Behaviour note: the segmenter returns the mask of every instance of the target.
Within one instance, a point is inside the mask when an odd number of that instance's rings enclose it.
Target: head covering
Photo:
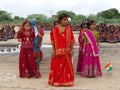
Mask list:
[[[25,22],[24,20],[20,29],[21,30],[25,30],[25,28],[24,28],[27,23],[31,24],[30,23],[29,20],[25,20]],[[33,28],[29,29],[32,30],[32,29]]]
[[[32,19],[29,20],[32,26],[36,26],[37,28],[37,26],[36,22]]]
[[[25,25],[25,24],[30,23],[29,20],[25,20],[24,22],[23,20],[22,27],[23,29]]]
[[[37,47],[38,42],[38,38],[37,37],[38,33],[38,29],[37,24],[33,19],[28,20],[30,21],[30,23],[33,27],[35,32],[34,43],[34,52],[36,52],[40,49]]]

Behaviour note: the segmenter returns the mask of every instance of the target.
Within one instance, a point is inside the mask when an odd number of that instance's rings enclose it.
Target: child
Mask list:
[[[58,20],[59,24],[51,30],[50,35],[52,47],[52,51],[51,64],[49,78],[48,82],[50,85],[57,86],[74,86],[74,71],[72,62],[72,58],[71,58],[73,54],[73,46],[75,42],[75,41],[72,30],[70,26],[68,26],[68,14],[62,13],[58,16]]]
[[[83,62],[82,71],[81,75],[83,76],[90,77],[102,76],[102,74],[101,70],[99,57],[98,46],[96,39],[93,33],[90,31],[91,29],[91,26],[95,24],[94,23],[90,23],[83,26],[87,26],[88,28],[84,28],[85,30],[84,34],[83,32],[83,37],[82,38],[84,42],[83,43]],[[87,29],[89,28],[90,26],[90,29]]]
[[[21,41],[21,46],[19,58],[19,74],[21,75],[18,75],[22,78],[26,77],[29,78],[33,77],[38,78],[41,76],[39,70],[38,70],[36,65],[35,63],[34,56],[34,52],[33,50],[34,46],[34,42],[35,32],[32,28],[30,23],[29,20],[25,20],[22,25],[21,28],[16,34],[15,38],[18,38],[19,41]]]
[[[39,50],[40,54],[40,61],[42,61],[43,57],[42,46],[41,48],[43,39],[44,33],[44,31],[40,25],[40,23],[36,21],[37,25],[39,30],[38,30],[40,34],[39,39],[38,46],[39,44],[39,48],[40,52]]]
[[[30,22],[33,27],[33,28],[35,31],[34,44],[34,58],[38,69],[40,70],[39,66],[40,68],[40,62],[42,59],[42,52],[40,51],[41,41],[42,43],[42,38],[43,34],[42,36],[43,32],[42,33],[41,35],[40,30],[41,30],[43,29],[39,26],[38,26],[37,22],[31,19]]]

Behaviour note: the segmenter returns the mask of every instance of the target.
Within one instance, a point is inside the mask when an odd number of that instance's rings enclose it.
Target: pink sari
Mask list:
[[[83,57],[84,61],[83,59],[82,75],[82,76],[93,77],[98,76],[102,76],[102,71],[101,70],[99,56],[98,51],[98,47],[95,39],[93,35],[90,31],[91,30],[86,30],[88,31],[84,32],[85,36],[86,36],[89,43],[88,42],[85,46],[85,53]]]

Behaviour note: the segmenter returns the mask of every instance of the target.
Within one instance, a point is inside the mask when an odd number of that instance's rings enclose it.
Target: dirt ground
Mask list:
[[[103,75],[102,77],[90,78],[84,78],[79,76],[81,75],[76,74],[76,70],[78,53],[78,48],[75,48],[75,51],[73,64],[75,72],[75,86],[73,87],[54,87],[47,84],[48,80],[48,77],[50,68],[50,64],[51,48],[42,48],[44,57],[43,56],[43,61],[41,61],[40,67],[40,71],[42,75],[42,77],[37,79],[33,78],[29,79],[26,78],[22,79],[18,77],[18,65],[19,53],[13,54],[6,54],[0,55],[0,90],[120,90],[120,43],[115,43],[111,44],[105,43],[101,43],[100,46],[100,56],[101,64]],[[2,41],[1,40],[0,45],[9,44],[19,44],[17,41],[17,40],[12,39],[14,40]],[[113,67],[113,69],[111,72],[107,72],[104,67],[108,62],[111,62]],[[49,37],[49,32],[46,32],[44,37],[43,40],[43,44],[50,44]],[[77,32],[74,33],[76,41],[78,36]],[[76,44],[77,45],[78,45],[77,41]]]

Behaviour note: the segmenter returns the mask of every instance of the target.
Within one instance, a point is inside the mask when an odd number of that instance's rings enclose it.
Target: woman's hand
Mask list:
[[[82,54],[83,56],[85,53],[85,49],[83,49]]]
[[[75,55],[74,54],[74,50],[72,48],[71,52],[71,56]]]
[[[54,56],[56,55],[55,50],[52,50],[52,57],[56,57]]]
[[[42,37],[40,33],[38,33],[37,37]]]

